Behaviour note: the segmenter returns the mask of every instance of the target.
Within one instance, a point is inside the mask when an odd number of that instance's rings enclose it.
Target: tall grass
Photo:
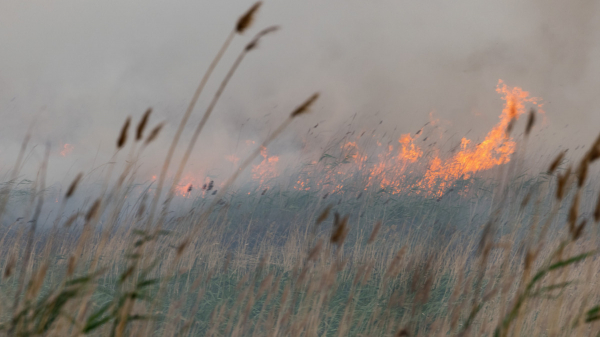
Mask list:
[[[63,196],[45,186],[46,157],[35,180],[18,179],[23,155],[29,143],[27,136],[7,182],[3,182],[0,197],[0,271],[0,332],[13,336],[122,335],[145,336],[221,335],[234,336],[471,336],[585,336],[599,333],[600,304],[597,224],[600,220],[600,204],[589,178],[590,167],[600,156],[600,137],[574,166],[567,166],[562,152],[543,173],[525,174],[524,158],[514,155],[510,163],[491,173],[457,181],[441,197],[413,190],[396,194],[371,184],[362,170],[348,171],[343,184],[333,190],[308,179],[302,189],[295,189],[296,180],[310,171],[322,176],[349,163],[345,154],[324,153],[319,162],[289,172],[265,186],[256,182],[236,183],[238,176],[296,118],[307,112],[319,97],[316,93],[292,111],[282,123],[237,169],[218,191],[199,189],[179,201],[173,193],[196,141],[226,85],[243,58],[269,29],[261,31],[243,50],[208,107],[178,167],[160,214],[157,209],[176,146],[201,92],[235,34],[247,30],[260,4],[255,4],[238,22],[200,83],[176,133],[156,186],[136,182],[136,163],[146,147],[157,141],[163,124],[155,125],[144,139],[144,131],[150,123],[151,109],[141,116],[133,137],[128,136],[132,121],[129,117],[116,136],[115,159],[126,162],[117,178],[112,178],[113,166],[106,171],[99,194],[90,194],[90,176],[77,175]],[[51,199],[61,200],[53,221],[40,225],[41,207]],[[534,113],[530,113],[520,153],[524,156],[527,137],[534,126]],[[7,211],[14,205],[24,205],[25,213],[17,217]],[[414,186],[420,175],[418,170],[403,181],[406,186]],[[120,159],[121,150],[128,150],[126,157]],[[516,126],[510,122],[508,133]]]

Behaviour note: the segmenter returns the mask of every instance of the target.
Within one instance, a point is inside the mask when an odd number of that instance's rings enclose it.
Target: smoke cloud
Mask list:
[[[497,121],[503,102],[494,90],[499,78],[544,99],[544,122],[537,125],[537,139],[550,153],[560,147],[574,147],[590,143],[598,134],[600,95],[600,5],[595,0],[542,0],[487,2],[473,0],[431,1],[292,0],[265,2],[252,29],[234,41],[199,102],[181,142],[187,144],[204,108],[236,55],[259,29],[278,23],[282,30],[264,38],[257,50],[248,55],[228,87],[198,143],[187,171],[214,177],[234,167],[235,157],[242,157],[268,135],[300,103],[317,90],[323,95],[311,114],[298,120],[269,151],[290,164],[300,163],[300,155],[315,159],[333,137],[349,130],[358,132],[375,128],[394,136],[419,130],[433,116],[442,122],[448,142],[459,142],[463,135],[480,140]],[[78,170],[87,172],[111,160],[120,128],[127,116],[132,116],[134,126],[148,107],[154,108],[150,126],[166,121],[162,136],[142,155],[140,177],[149,179],[159,172],[162,159],[186,106],[208,64],[251,1],[74,1],[8,1],[0,3],[0,112],[0,173],[11,168],[30,124],[33,136],[25,170],[34,175],[43,157],[45,142],[52,145],[49,181],[67,185]],[[310,151],[302,153],[303,144],[310,144]],[[71,146],[69,154],[60,153]]]

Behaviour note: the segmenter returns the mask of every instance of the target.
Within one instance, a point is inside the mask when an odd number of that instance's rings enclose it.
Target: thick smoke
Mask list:
[[[443,122],[448,142],[458,142],[463,135],[478,140],[496,123],[503,104],[495,90],[498,78],[544,99],[544,133],[538,133],[550,155],[559,147],[573,147],[590,143],[599,131],[600,45],[600,5],[595,0],[482,2],[474,0],[413,2],[407,1],[291,0],[265,3],[252,30],[235,40],[200,101],[181,142],[187,144],[200,115],[235,56],[258,29],[279,23],[283,30],[262,40],[260,47],[248,56],[226,91],[195,150],[188,172],[217,177],[235,166],[226,156],[243,157],[254,146],[278,125],[296,105],[317,90],[323,94],[312,114],[297,121],[269,151],[290,164],[300,164],[299,155],[317,159],[332,137],[345,132],[377,129],[391,137],[419,130],[433,116]],[[137,121],[149,105],[155,109],[150,125],[166,120],[165,132],[141,157],[140,180],[149,179],[157,172],[175,128],[204,70],[241,13],[251,5],[251,1],[223,2],[104,1],[100,3],[71,1],[11,1],[0,3],[0,44],[4,47],[0,61],[0,138],[0,171],[5,172],[14,164],[22,138],[32,124],[32,137],[23,174],[35,175],[47,142],[53,147],[48,180],[65,186],[78,171],[88,172],[112,159],[119,130],[128,115]],[[59,154],[67,143],[75,148],[64,157]],[[302,152],[303,144],[310,144],[309,151]],[[117,159],[124,161],[126,150]]]

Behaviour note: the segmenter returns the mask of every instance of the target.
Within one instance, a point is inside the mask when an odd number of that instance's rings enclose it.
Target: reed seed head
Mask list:
[[[100,207],[100,199],[97,199],[92,205],[86,215],[86,222],[88,222],[93,218],[96,216]]]
[[[548,170],[548,174],[552,174],[558,167],[562,161],[566,153],[566,151],[562,151],[552,162]]]
[[[130,123],[131,119],[132,118],[128,117],[125,122],[121,130],[120,135],[117,141],[117,149],[121,149],[124,145],[126,141],[127,137],[127,133]]]
[[[72,182],[65,196],[66,199],[70,198],[74,193],[76,189],[78,184],[83,176],[80,172]]]
[[[573,235],[573,240],[575,240],[579,239],[587,223],[587,219],[583,219],[580,223],[575,229]]]
[[[255,3],[245,14],[238,19],[236,26],[236,33],[241,34],[251,26],[254,20],[254,18],[258,10],[262,4],[261,0],[260,2]]]
[[[506,129],[506,133],[505,136],[508,137],[509,137],[516,122],[516,118],[512,117],[514,118],[511,118],[508,124]]]
[[[588,159],[590,163],[600,158],[600,135],[599,135],[591,148],[588,153]]]
[[[164,125],[164,123],[161,123],[157,125],[157,126],[153,128],[145,142],[146,146],[148,144],[157,138],[161,130]]]
[[[331,243],[341,246],[345,240],[346,237],[348,233],[347,222],[349,217],[347,214],[345,217],[340,220],[336,221],[336,222],[333,229],[332,234],[330,239]],[[339,215],[335,218],[339,219]]]
[[[319,92],[315,93],[309,98],[301,105],[292,112],[291,117],[293,118],[300,115],[305,113],[308,112],[311,106],[319,97]]]
[[[153,108],[148,108],[144,114],[137,127],[136,137],[136,141],[140,141],[143,137],[143,132],[146,126]]]
[[[16,259],[11,255],[4,269],[4,278],[7,278],[11,276],[12,274],[12,272],[16,264]]]
[[[562,200],[564,196],[565,188],[568,180],[571,174],[571,167],[569,167],[566,172],[562,175],[559,174],[558,177],[557,193],[556,196],[558,200]]]
[[[320,225],[322,222],[326,220],[333,206],[330,204],[323,210],[316,220],[315,225],[316,226]]]
[[[79,217],[80,213],[76,213],[72,215],[71,215],[64,224],[65,229],[66,228],[69,228],[77,219]]]
[[[578,188],[582,188],[586,178],[587,178],[588,169],[589,165],[589,160],[587,159],[590,157],[586,155],[582,160],[578,168],[577,179],[578,177]]]
[[[536,113],[534,109],[532,108],[529,112],[529,114],[525,132],[525,136],[528,136],[530,133],[535,122],[535,115]]]

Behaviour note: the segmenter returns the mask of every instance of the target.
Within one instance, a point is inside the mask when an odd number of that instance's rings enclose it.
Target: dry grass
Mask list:
[[[27,136],[8,182],[3,184],[0,199],[0,244],[2,276],[0,287],[0,331],[7,335],[74,336],[78,335],[145,336],[219,335],[236,336],[516,336],[586,336],[599,333],[600,305],[597,225],[600,219],[600,199],[591,198],[590,167],[600,156],[600,137],[574,168],[562,169],[564,151],[550,164],[548,172],[525,180],[518,178],[524,159],[517,156],[491,180],[470,179],[470,193],[440,197],[397,195],[383,200],[381,190],[365,189],[366,180],[355,178],[343,192],[296,192],[283,182],[276,188],[233,188],[238,176],[295,118],[307,113],[318,97],[316,93],[300,104],[256,150],[250,154],[218,191],[203,194],[185,209],[170,201],[196,141],[227,84],[244,57],[272,27],[261,31],[246,45],[220,85],[196,129],[176,172],[163,211],[155,215],[175,148],[201,92],[235,34],[248,30],[261,3],[256,3],[238,22],[202,79],[175,134],[156,187],[147,186],[141,193],[134,192],[136,165],[147,145],[157,139],[162,123],[152,129],[141,147],[137,148],[150,121],[151,108],[143,114],[135,131],[135,142],[127,142],[131,118],[127,119],[119,133],[114,161],[125,147],[131,147],[119,177],[112,179],[113,165],[108,169],[99,195],[86,195],[84,175],[78,174],[63,197],[53,224],[40,229],[38,223],[46,195],[45,172],[49,153],[29,189],[19,197],[17,179],[28,140]],[[7,204],[26,202],[25,215],[5,224]],[[530,113],[525,130],[525,142],[535,124],[534,112]],[[71,203],[82,202],[74,212],[67,213]],[[484,221],[476,216],[483,212],[490,216]],[[514,130],[516,119],[509,124],[507,132]],[[127,198],[136,200],[134,206],[127,204]],[[492,190],[489,194],[479,194],[484,188]],[[175,216],[167,216],[173,207]]]

